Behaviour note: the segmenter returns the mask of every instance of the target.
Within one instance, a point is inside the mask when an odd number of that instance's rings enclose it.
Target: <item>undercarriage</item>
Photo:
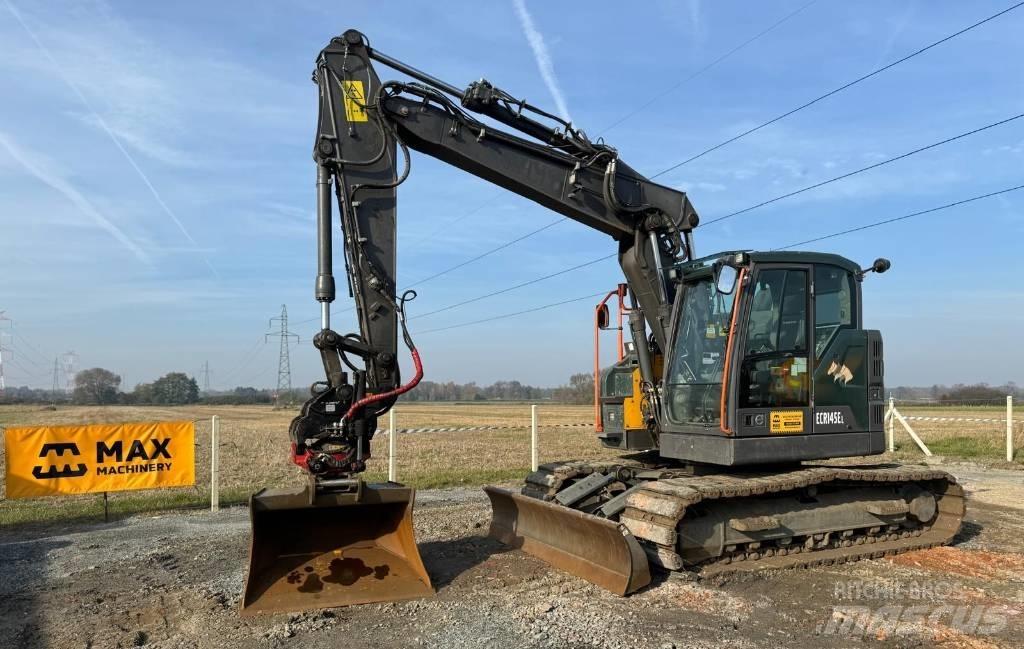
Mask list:
[[[644,462],[642,458],[610,462],[575,461],[545,464],[527,478],[521,494],[557,507],[566,507],[619,524],[622,532],[636,538],[651,564],[670,570],[690,570],[706,576],[730,572],[841,563],[867,558],[875,558],[949,543],[959,529],[966,508],[963,490],[949,473],[928,467],[887,464],[848,466],[810,465],[744,472],[704,466],[677,466]]]

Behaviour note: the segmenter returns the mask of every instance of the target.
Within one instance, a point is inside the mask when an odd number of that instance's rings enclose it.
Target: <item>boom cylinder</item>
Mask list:
[[[317,165],[317,237],[318,271],[315,288],[315,299],[321,303],[321,323],[322,329],[330,329],[330,303],[334,301],[336,293],[332,267],[333,263],[331,219],[331,178],[329,170],[323,165]]]
[[[650,350],[647,342],[644,317],[639,309],[633,309],[629,315],[629,323],[634,345],[636,352],[642,379],[646,382],[653,384],[656,382]]]

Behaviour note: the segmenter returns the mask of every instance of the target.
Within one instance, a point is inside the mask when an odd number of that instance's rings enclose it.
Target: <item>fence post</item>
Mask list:
[[[531,471],[536,472],[538,469],[538,431],[537,406],[532,404],[531,409]]]
[[[388,454],[388,482],[396,482],[396,460],[397,438],[395,409],[393,407],[389,412]]]
[[[1008,462],[1012,462],[1014,457],[1013,438],[1013,398],[1011,394],[1006,397],[1006,459]]]
[[[930,450],[912,428],[904,417],[894,408],[893,413],[894,418],[897,418],[903,427],[924,454],[928,457],[934,456]]]
[[[219,417],[215,415],[211,419],[211,481],[210,502],[211,512],[219,512],[219,506]]]
[[[886,416],[886,429],[887,448],[890,453],[895,452],[894,433],[894,412],[895,410],[894,399],[890,393],[888,409]]]

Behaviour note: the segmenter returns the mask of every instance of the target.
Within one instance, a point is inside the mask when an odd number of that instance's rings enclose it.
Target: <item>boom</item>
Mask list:
[[[397,359],[397,340],[400,323],[409,348],[413,348],[404,327],[403,296],[398,296],[395,272],[396,248],[397,188],[410,174],[409,148],[427,154],[534,201],[558,213],[610,236],[617,245],[619,261],[638,307],[631,328],[646,380],[655,383],[643,314],[656,350],[666,350],[674,288],[665,280],[665,268],[692,257],[692,231],[699,219],[685,193],[648,180],[619,159],[616,149],[590,140],[570,123],[534,107],[482,79],[461,90],[372,49],[364,35],[352,29],[334,40],[318,56],[314,78],[319,87],[319,115],[314,151],[317,173],[318,272],[315,294],[322,307],[322,331],[314,341],[322,356],[328,380],[319,401],[361,404],[344,407],[345,417],[331,430],[352,426],[362,444],[372,433],[376,418],[389,408],[401,389]],[[332,204],[336,202],[340,212],[349,293],[355,300],[360,333],[341,336],[330,329],[329,305],[335,298],[332,258]],[[380,81],[374,61],[398,70],[416,81]],[[481,120],[485,116],[530,138],[510,134]],[[358,354],[365,362],[365,370],[350,363],[346,354]],[[329,412],[311,422],[317,429],[330,424]],[[300,446],[317,431],[311,429],[293,440]],[[342,363],[353,371],[355,380],[349,385]],[[308,467],[311,455],[298,462]]]
[[[616,460],[549,462],[527,475],[520,492],[486,487],[493,509],[490,536],[621,595],[648,585],[651,565],[714,574],[737,570],[837,563],[946,543],[955,537],[964,513],[963,491],[949,474],[926,467],[801,464],[806,461],[880,454],[885,450],[882,333],[863,327],[861,284],[867,272],[884,273],[890,262],[879,258],[868,269],[837,255],[803,251],[729,251],[695,259],[691,233],[699,221],[685,193],[649,181],[620,160],[614,147],[593,141],[571,124],[481,80],[462,90],[374,50],[362,34],[350,30],[320,51],[313,76],[319,88],[319,114],[314,153],[317,170],[318,271],[315,294],[322,305],[321,331],[314,339],[327,373],[291,425],[293,461],[308,471],[306,489],[262,490],[251,498],[253,537],[243,611],[282,611],[429,596],[434,590],[415,544],[412,521],[413,489],[395,482],[371,483],[361,480],[378,418],[423,377],[421,361],[405,324],[405,304],[415,293],[398,292],[396,277],[396,190],[410,172],[410,149],[425,153],[610,236],[632,295],[628,322],[634,346],[603,371],[595,348],[595,393],[602,446],[632,453]],[[330,304],[334,299],[332,210],[338,204],[348,290],[355,302],[360,332],[341,335],[330,328]],[[416,374],[403,382],[397,361],[399,331],[411,354]],[[381,82],[373,63],[388,66],[413,80]],[[604,304],[595,309],[595,337],[610,321]]]

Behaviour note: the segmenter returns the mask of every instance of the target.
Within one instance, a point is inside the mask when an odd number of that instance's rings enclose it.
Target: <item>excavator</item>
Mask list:
[[[596,308],[596,329],[619,329],[620,359],[605,370],[595,357],[599,444],[622,452],[616,461],[563,461],[540,465],[519,490],[485,487],[493,508],[490,536],[617,594],[626,595],[651,583],[651,568],[692,571],[702,575],[847,562],[950,543],[966,512],[964,493],[952,475],[932,467],[865,463],[863,458],[885,452],[883,343],[880,332],[863,328],[861,287],[868,273],[884,273],[891,264],[882,258],[866,268],[837,255],[816,252],[732,250],[698,257],[693,236],[700,220],[686,192],[653,182],[625,163],[613,146],[591,139],[574,125],[483,80],[458,88],[376,50],[360,31],[350,30],[331,40],[317,57],[313,77],[320,93],[315,145],[318,265],[314,293],[321,307],[321,330],[313,339],[326,373],[289,427],[292,460],[308,478],[302,488],[261,490],[250,501],[252,538],[241,613],[283,612],[432,596],[433,587],[416,545],[412,524],[413,488],[396,483],[368,483],[362,479],[380,417],[421,380],[424,367],[407,325],[406,309],[416,293],[398,290],[396,275],[397,188],[410,176],[411,150],[439,159],[607,235],[615,247],[625,281]],[[347,291],[354,302],[359,332],[342,334],[331,329],[331,304],[336,298],[333,261],[334,207],[338,210]],[[413,377],[401,377],[399,337],[411,356]],[[389,67],[409,80],[381,81],[375,64]],[[618,295],[618,327],[613,327],[607,301]]]

